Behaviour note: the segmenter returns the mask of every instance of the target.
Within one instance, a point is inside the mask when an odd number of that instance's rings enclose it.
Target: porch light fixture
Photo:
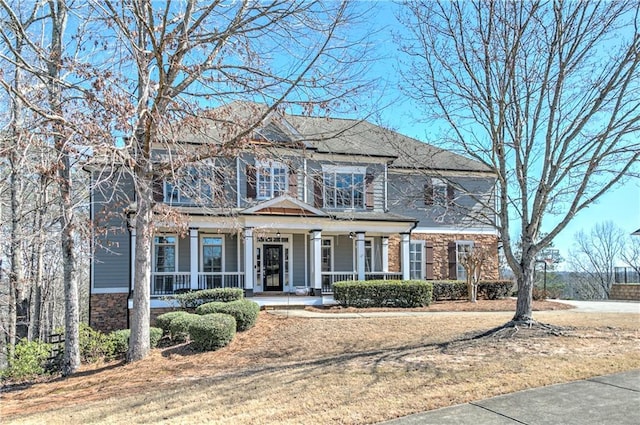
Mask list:
[[[280,238],[281,236],[281,234],[279,230],[278,230],[276,234],[276,237]]]
[[[355,233],[354,232],[350,232],[349,234],[349,238],[352,239],[355,237]]]

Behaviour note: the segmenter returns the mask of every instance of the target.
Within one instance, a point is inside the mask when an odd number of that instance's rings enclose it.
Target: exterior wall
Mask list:
[[[352,239],[345,235],[341,235],[337,236],[333,236],[333,257],[334,271],[355,271],[354,258],[354,243]]]
[[[449,228],[453,225],[460,227],[479,229],[488,229],[492,227],[475,222],[472,217],[479,214],[482,210],[481,204],[473,197],[456,190],[453,205],[446,208],[441,206],[425,205],[424,185],[433,177],[425,175],[412,175],[395,173],[389,171],[388,207],[390,212],[413,217],[419,220],[419,227],[432,229],[443,228]],[[494,184],[494,180],[490,178],[470,177],[459,176],[449,178],[451,182],[477,197],[484,196],[489,203]],[[486,215],[491,216],[490,212]]]
[[[498,237],[495,235],[475,234],[469,233],[447,234],[429,233],[411,233],[411,241],[422,240],[431,242],[433,246],[433,264],[434,280],[449,280],[449,255],[448,251],[449,243],[462,240],[469,241],[473,241],[475,245],[480,245],[489,249],[491,253],[495,253],[487,264],[483,269],[481,279],[486,280],[495,280],[499,278],[498,273]],[[392,273],[401,271],[401,249],[399,236],[391,236],[389,239],[389,269]]]
[[[293,286],[306,286],[307,280],[305,277],[305,243],[307,239],[305,234],[294,234],[293,237],[292,256],[293,254]]]
[[[640,284],[613,284],[610,292],[609,299],[614,300],[623,300],[640,301]]]
[[[105,332],[128,328],[128,322],[127,318],[128,310],[128,293],[110,293],[108,294],[91,294],[90,299],[90,326],[95,329]]]
[[[92,196],[92,217],[94,225],[93,232],[93,258],[92,289],[117,289],[123,291],[128,291],[130,277],[129,273],[130,253],[130,235],[126,225],[125,209],[131,203],[130,196],[132,189],[131,181],[128,177],[116,174],[106,176],[106,171],[102,175],[96,172],[92,172],[92,179],[95,186]]]
[[[188,234],[185,235],[179,235],[177,242],[177,248],[176,246],[178,263],[177,266],[177,271],[182,272],[190,272],[190,239]],[[155,255],[152,251],[152,257]]]

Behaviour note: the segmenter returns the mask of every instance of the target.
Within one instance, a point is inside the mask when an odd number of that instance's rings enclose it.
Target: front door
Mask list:
[[[265,291],[283,291],[283,275],[282,258],[283,260],[282,251],[282,245],[263,245],[264,267],[264,272],[263,283]]]

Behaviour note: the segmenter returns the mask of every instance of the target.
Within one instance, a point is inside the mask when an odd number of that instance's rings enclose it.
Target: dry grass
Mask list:
[[[640,320],[637,314],[598,314],[567,311],[549,311],[536,313],[537,320],[569,328],[562,337],[545,336],[523,329],[512,338],[471,340],[469,336],[502,324],[511,318],[511,312],[448,314],[403,318],[309,319],[278,317],[262,312],[256,327],[236,337],[230,346],[216,352],[196,354],[184,346],[154,351],[148,359],[131,365],[109,364],[86,367],[78,376],[3,393],[0,414],[4,423],[174,423],[261,424],[266,423],[305,424],[338,423],[353,424],[372,423],[408,414],[524,389],[615,372],[640,368],[639,343]]]

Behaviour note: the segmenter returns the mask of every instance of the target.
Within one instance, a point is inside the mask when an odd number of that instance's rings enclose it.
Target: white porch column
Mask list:
[[[410,280],[410,233],[401,233],[401,264],[402,276],[403,280]]]
[[[321,295],[322,291],[322,281],[321,250],[322,234],[321,230],[312,230],[312,281],[314,293],[316,295]]]
[[[381,240],[382,246],[382,272],[387,273],[389,270],[389,239],[387,236],[383,236]]]
[[[198,247],[199,247],[198,238],[198,228],[189,228],[190,242],[190,287],[193,291],[198,289],[198,274],[199,270],[198,263],[199,252]]]
[[[254,287],[254,253],[253,228],[249,227],[244,229],[244,260],[245,296],[252,296]]]
[[[363,281],[365,280],[365,232],[356,232],[356,250],[357,256],[356,254],[357,260],[356,262],[357,266],[357,272],[358,280]]]
[[[135,280],[135,266],[136,244],[136,229],[131,227],[130,232],[130,274],[131,290],[135,289],[134,288]],[[152,247],[152,258],[154,254]]]

